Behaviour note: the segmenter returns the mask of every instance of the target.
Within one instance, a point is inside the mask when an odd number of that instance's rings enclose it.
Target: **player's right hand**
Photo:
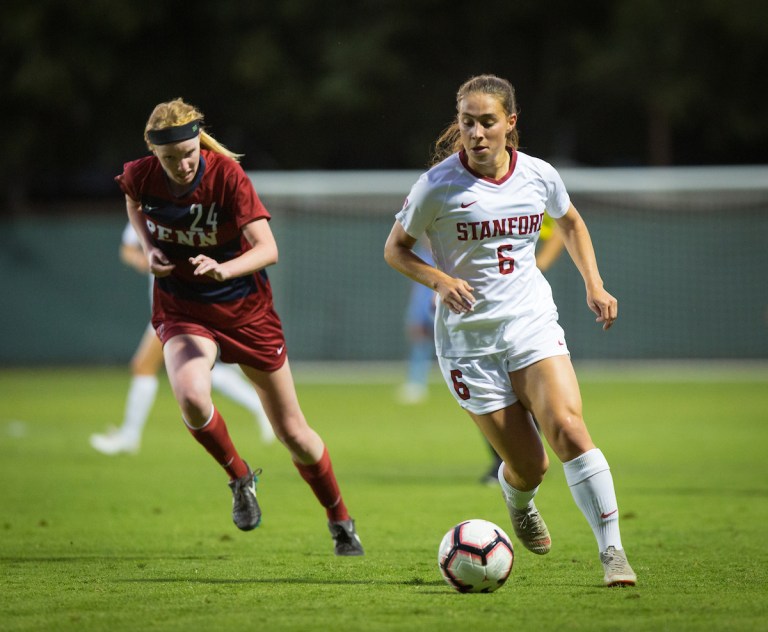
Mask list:
[[[148,255],[149,271],[156,277],[164,277],[169,275],[176,266],[170,262],[162,251],[157,248],[153,248],[149,251]]]
[[[472,293],[474,288],[465,281],[457,278],[447,277],[447,279],[439,281],[435,289],[440,296],[441,301],[453,312],[457,314],[467,313],[471,311],[476,300]]]

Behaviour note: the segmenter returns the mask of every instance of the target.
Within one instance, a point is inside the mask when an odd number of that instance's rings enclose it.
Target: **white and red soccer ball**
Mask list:
[[[456,590],[463,593],[470,592],[493,592],[505,583],[511,572],[514,561],[514,553],[510,538],[500,527],[493,523],[482,519],[472,519],[457,524],[446,533],[441,542],[438,553],[439,568],[445,581]]]

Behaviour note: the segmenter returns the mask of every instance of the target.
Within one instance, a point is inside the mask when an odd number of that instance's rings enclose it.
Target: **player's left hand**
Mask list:
[[[590,309],[597,315],[596,322],[603,324],[602,329],[607,330],[612,326],[618,315],[618,300],[602,288],[588,292],[587,297],[587,302]]]
[[[208,276],[218,281],[225,281],[228,277],[222,264],[211,258],[201,254],[194,257],[189,257],[189,263],[197,267],[194,272],[194,276]]]

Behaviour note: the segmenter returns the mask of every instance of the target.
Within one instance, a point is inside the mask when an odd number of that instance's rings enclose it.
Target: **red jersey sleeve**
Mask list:
[[[117,182],[124,194],[137,201],[141,201],[141,184],[142,180],[146,175],[150,157],[137,160],[125,163],[123,173],[115,177],[115,181]]]
[[[235,162],[232,169],[232,174],[234,198],[233,210],[238,228],[242,229],[244,225],[258,219],[271,219],[271,216],[261,201],[250,180],[240,165]]]

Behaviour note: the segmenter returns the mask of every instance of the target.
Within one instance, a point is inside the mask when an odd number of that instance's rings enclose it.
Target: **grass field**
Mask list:
[[[334,558],[324,514],[279,445],[261,446],[254,423],[239,407],[219,397],[218,403],[243,456],[264,470],[258,491],[265,519],[260,529],[242,534],[230,522],[231,499],[224,474],[184,430],[164,379],[139,456],[105,457],[89,448],[88,435],[120,420],[128,378],[125,369],[0,370],[0,630],[507,630],[768,630],[768,383],[765,372],[718,376],[639,379],[637,375],[581,376],[586,415],[593,437],[611,463],[620,504],[623,541],[640,580],[637,588],[605,589],[592,533],[575,506],[555,459],[536,501],[554,537],[552,553],[538,558],[516,545],[516,565],[508,583],[493,595],[459,595],[445,585],[436,566],[437,547],[444,532],[459,520],[480,516],[512,531],[498,490],[477,483],[488,460],[480,436],[440,383],[433,384],[429,403],[402,407],[393,398],[397,377],[372,382],[297,378],[305,415],[327,441],[344,494],[368,553],[362,558]]]

